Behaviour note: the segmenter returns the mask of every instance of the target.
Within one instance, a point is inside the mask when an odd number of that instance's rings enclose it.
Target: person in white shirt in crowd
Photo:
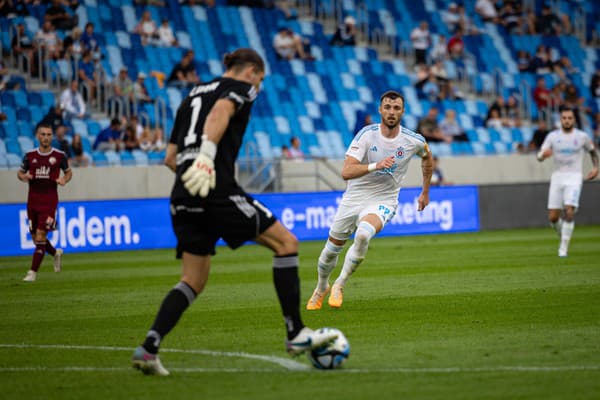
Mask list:
[[[134,32],[140,35],[141,39],[142,45],[150,44],[155,42],[157,33],[157,27],[155,22],[152,18],[150,11],[144,11],[140,20],[136,26]]]
[[[60,96],[60,104],[64,109],[64,113],[63,117],[68,120],[74,118],[78,118],[83,119],[86,115],[87,107],[82,95],[81,94],[78,89],[78,84],[77,80],[72,80],[69,87],[62,92]]]
[[[447,109],[445,113],[445,117],[439,122],[439,127],[443,135],[452,139],[452,141],[468,141],[468,138],[458,123],[456,116],[456,111],[452,109]]]
[[[421,21],[419,25],[412,30],[410,37],[414,50],[415,60],[415,64],[427,64],[427,51],[431,44],[431,37],[428,24],[426,21]]]
[[[172,29],[167,18],[163,18],[161,24],[157,29],[158,37],[158,45],[165,47],[177,46],[178,42]]]
[[[599,168],[598,156],[593,142],[590,136],[575,127],[575,114],[572,108],[563,107],[560,111],[560,128],[549,133],[544,140],[540,150],[537,154],[537,159],[541,162],[550,157],[554,156],[554,171],[551,177],[548,198],[548,217],[550,224],[558,233],[560,240],[558,252],[558,257],[567,257],[570,242],[574,228],[574,216],[578,207],[582,187],[583,175],[582,169],[583,156],[586,151],[590,154],[593,166],[585,179],[592,180],[598,176]]]

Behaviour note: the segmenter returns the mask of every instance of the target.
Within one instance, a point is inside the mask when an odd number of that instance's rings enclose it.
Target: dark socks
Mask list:
[[[35,271],[36,272],[39,270],[40,266],[45,254],[46,248],[46,243],[44,242],[36,242],[36,246],[32,259],[31,270]]]
[[[273,275],[274,283],[284,318],[287,332],[288,339],[293,339],[304,326],[301,319],[300,312],[300,283],[298,275],[298,254],[283,256],[275,256],[273,259]]]
[[[45,249],[46,253],[51,254],[49,255],[53,256],[56,254],[56,250],[50,242],[49,240],[46,240],[46,244]]]
[[[183,313],[195,299],[196,293],[190,286],[183,282],[179,282],[167,295],[164,299],[161,305],[155,320],[142,346],[150,353],[156,354],[160,345],[161,340],[168,334],[177,323]]]

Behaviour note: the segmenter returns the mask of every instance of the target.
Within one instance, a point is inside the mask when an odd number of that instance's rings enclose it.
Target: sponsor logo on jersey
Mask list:
[[[376,146],[372,146],[370,149],[370,151],[375,152],[379,151],[378,150]]]
[[[33,164],[37,164],[37,162],[38,162],[36,158],[35,157],[32,161]]]
[[[40,166],[42,167],[36,168],[35,173],[35,178],[38,179],[49,179],[50,175],[50,168],[45,166]]]

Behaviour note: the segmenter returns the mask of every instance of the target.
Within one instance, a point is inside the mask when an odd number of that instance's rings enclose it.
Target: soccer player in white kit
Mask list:
[[[537,156],[538,161],[542,161],[554,155],[554,171],[551,177],[548,199],[548,218],[552,227],[557,231],[560,237],[560,243],[558,253],[559,257],[566,257],[568,253],[568,248],[574,227],[574,215],[578,206],[583,181],[582,166],[584,150],[590,153],[593,167],[587,175],[585,180],[592,180],[597,176],[599,163],[597,154],[592,139],[584,132],[575,128],[575,118],[573,110],[568,108],[561,108],[560,117],[561,128],[550,132],[545,139]],[[560,214],[564,208],[563,219]]]
[[[423,178],[422,191],[418,199],[418,210],[422,211],[429,203],[429,191],[433,165],[432,156],[423,136],[401,126],[400,122],[404,111],[404,97],[396,91],[387,91],[380,98],[379,112],[381,116],[381,123],[368,125],[358,132],[347,151],[341,174],[348,184],[329,232],[329,237],[318,261],[318,281],[317,286],[307,304],[307,310],[317,310],[321,308],[324,297],[331,291],[328,303],[331,307],[338,308],[342,306],[344,286],[349,278],[365,258],[371,238],[380,231],[394,215],[398,204],[398,195],[410,161],[414,155],[420,156]],[[337,263],[338,257],[348,239],[356,231],[353,244],[347,251],[341,273],[332,286],[329,285],[329,277]]]

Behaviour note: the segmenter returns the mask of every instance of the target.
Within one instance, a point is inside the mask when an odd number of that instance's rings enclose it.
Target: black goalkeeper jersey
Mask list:
[[[169,143],[177,145],[176,170],[176,178],[171,195],[171,201],[177,203],[187,203],[194,198],[197,202],[200,197],[190,195],[183,185],[181,176],[193,162],[199,153],[203,132],[204,123],[211,109],[219,99],[228,99],[235,104],[236,110],[217,148],[217,153],[214,161],[216,174],[216,187],[209,192],[208,199],[228,196],[242,191],[235,179],[235,162],[242,144],[243,137],[249,120],[251,108],[257,93],[256,89],[250,84],[229,78],[220,77],[212,81],[196,86],[182,102],[177,112]]]

